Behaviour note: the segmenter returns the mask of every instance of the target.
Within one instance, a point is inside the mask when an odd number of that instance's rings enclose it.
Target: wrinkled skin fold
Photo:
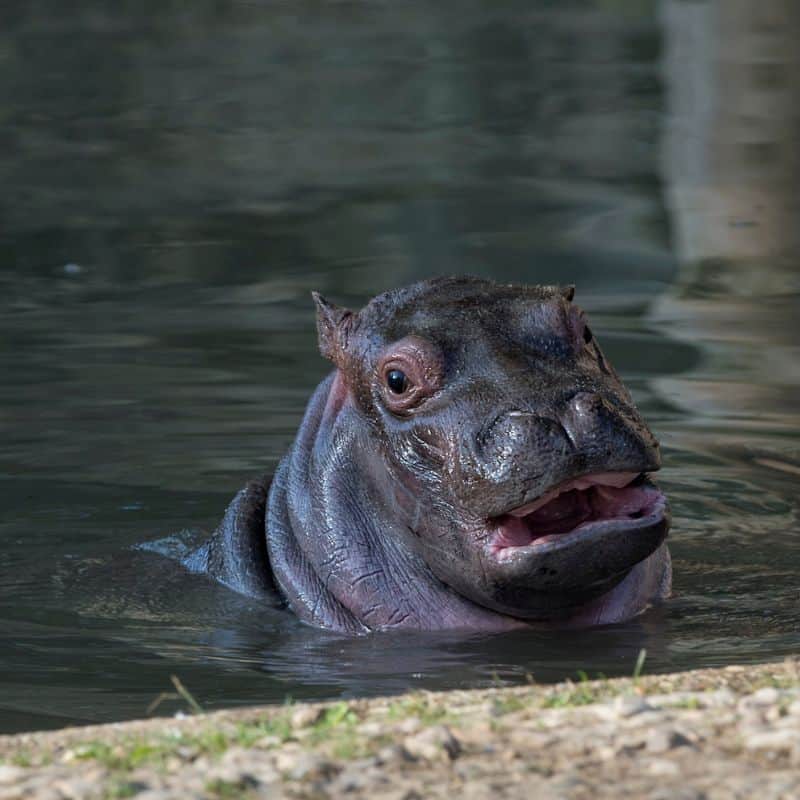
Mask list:
[[[336,367],[312,395],[295,441],[273,478],[253,481],[235,497],[215,535],[185,563],[192,571],[207,572],[235,590],[287,608],[312,625],[353,634],[393,628],[499,630],[528,626],[581,626],[626,621],[669,595],[672,571],[666,543],[670,517],[666,500],[648,475],[660,467],[659,447],[591,332],[569,289],[499,285],[472,277],[431,280],[379,296],[358,313],[335,307],[316,295],[320,350]]]

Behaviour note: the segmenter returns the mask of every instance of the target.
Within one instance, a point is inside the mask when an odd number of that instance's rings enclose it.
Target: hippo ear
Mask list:
[[[559,291],[562,297],[569,302],[573,300],[575,293],[575,285],[567,285],[559,288]]]
[[[341,354],[346,348],[349,335],[355,315],[348,309],[338,307],[328,301],[317,292],[311,292],[316,306],[317,325],[319,348],[321,355],[335,363],[339,363]]]

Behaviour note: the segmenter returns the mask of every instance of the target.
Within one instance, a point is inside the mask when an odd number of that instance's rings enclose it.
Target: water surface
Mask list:
[[[743,83],[742,91],[767,92],[759,129],[744,143],[681,93],[683,68],[713,96],[715,82],[684,35],[713,4],[622,2],[375,4],[181,4],[122,6],[84,0],[65,18],[47,3],[9,5],[0,33],[0,520],[0,732],[140,716],[176,674],[206,708],[265,702],[552,680],[585,673],[629,674],[642,647],[651,671],[762,661],[799,651],[800,354],[796,339],[800,284],[793,230],[775,223],[797,197],[796,163],[783,164],[782,143],[796,141],[796,122],[780,99],[795,89],[773,57],[772,81]],[[384,634],[352,640],[311,629],[137,549],[141,543],[213,529],[229,499],[250,476],[272,470],[291,440],[310,392],[328,369],[316,351],[310,289],[357,307],[376,292],[435,274],[473,273],[510,281],[575,283],[596,332],[664,446],[662,484],[673,502],[674,600],[626,625],[562,634]],[[763,20],[704,18],[709,37],[738,24],[742,34],[783,38],[796,22],[789,9],[785,23],[765,29]],[[785,235],[759,236],[770,223]]]

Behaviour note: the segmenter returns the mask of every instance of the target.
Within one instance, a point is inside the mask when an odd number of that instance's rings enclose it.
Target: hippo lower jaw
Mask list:
[[[654,579],[650,572],[660,569],[657,579],[669,565],[663,542],[669,530],[669,512],[666,498],[643,472],[614,472],[583,475],[560,483],[534,499],[488,520],[483,535],[477,536],[479,556],[490,594],[472,598],[499,613],[534,622],[581,620],[617,621],[616,607],[639,604],[639,611]],[[469,596],[469,588],[461,588]]]
[[[671,592],[672,572],[670,555],[666,543],[662,543],[654,553],[630,569],[614,587],[597,598],[559,617],[554,615],[553,620],[519,620],[519,624],[544,629],[580,629],[593,626],[615,624],[629,621],[668,598]]]

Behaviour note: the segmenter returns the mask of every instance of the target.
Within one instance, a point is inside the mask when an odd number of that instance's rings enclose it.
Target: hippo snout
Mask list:
[[[517,408],[507,409],[491,418],[462,449],[476,478],[464,486],[470,490],[462,499],[485,517],[502,513],[522,498],[526,499],[571,476],[601,471],[646,472],[657,471],[661,465],[658,443],[633,409],[618,410],[600,395],[592,392],[579,392],[568,399],[559,411],[552,411],[545,415]]]

